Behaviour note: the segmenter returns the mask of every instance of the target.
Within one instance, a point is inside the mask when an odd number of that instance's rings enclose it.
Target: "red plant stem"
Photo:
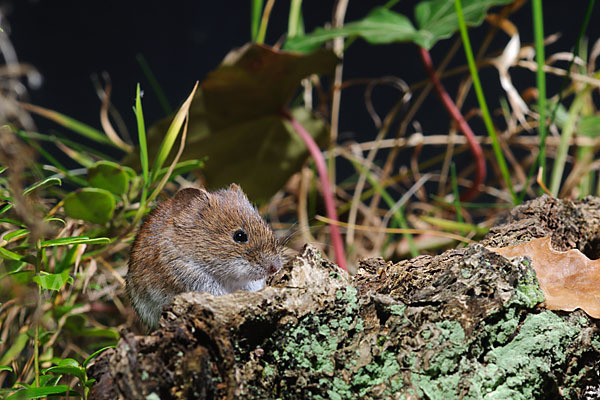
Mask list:
[[[469,201],[476,197],[479,193],[479,187],[485,179],[486,175],[486,168],[485,159],[480,145],[476,140],[473,132],[457,107],[446,91],[435,71],[432,62],[430,54],[425,48],[419,47],[420,55],[430,80],[434,87],[437,94],[447,111],[457,124],[460,130],[464,135],[475,160],[476,164],[476,176],[470,188],[460,196],[461,201]]]
[[[321,183],[326,209],[327,217],[334,221],[338,221],[337,212],[332,191],[325,161],[323,156],[318,146],[312,137],[300,123],[292,117],[292,116],[287,110],[283,110],[282,114],[292,125],[295,130],[299,135],[306,145],[315,163]],[[331,238],[334,249],[336,261],[341,268],[347,271],[345,251],[341,235],[337,225],[330,223],[330,230]]]

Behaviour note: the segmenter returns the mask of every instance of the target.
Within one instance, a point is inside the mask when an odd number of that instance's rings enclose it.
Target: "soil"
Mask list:
[[[177,297],[161,318],[160,328],[145,337],[124,331],[117,347],[101,354],[88,368],[88,374],[96,380],[90,399],[234,399],[245,398],[310,399],[517,399],[600,398],[600,324],[582,311],[562,312],[544,310],[542,293],[528,258],[520,257],[509,260],[485,248],[520,244],[537,237],[551,236],[554,249],[578,248],[592,258],[600,256],[600,199],[590,197],[574,203],[544,196],[517,207],[480,242],[434,256],[421,256],[394,264],[381,259],[362,260],[357,274],[352,278],[309,246],[270,280],[270,286],[257,293],[237,292],[223,297],[191,292]]]

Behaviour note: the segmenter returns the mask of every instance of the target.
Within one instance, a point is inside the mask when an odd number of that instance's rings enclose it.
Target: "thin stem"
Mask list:
[[[272,10],[275,0],[267,0],[262,16],[260,26],[255,41],[259,44],[263,44],[266,36],[267,25],[268,25],[270,14]]]
[[[589,0],[583,24],[581,26],[572,56],[568,66],[566,70],[567,72],[562,81],[559,93],[559,98],[553,109],[548,126],[551,126],[555,119],[558,108],[563,98],[564,92],[570,79],[571,69],[574,63],[576,57],[579,52],[580,44],[585,33],[595,4],[595,0]],[[542,52],[544,51],[543,44],[543,26],[541,27],[542,43]],[[543,67],[544,63],[538,62],[538,71]],[[536,22],[536,10],[534,7],[534,25]],[[535,36],[536,44],[536,55],[537,53],[537,35]],[[542,13],[541,4],[539,6],[539,13]],[[539,17],[543,22],[543,16],[541,15]],[[537,34],[537,26],[535,26],[536,30],[533,32]]]
[[[455,6],[459,23],[460,30],[464,48],[477,97],[481,110],[486,128],[491,139],[495,156],[506,185],[510,192],[514,203],[516,204],[518,199],[511,182],[510,174],[499,143],[491,118],[487,105],[479,77],[472,50],[462,9],[461,0],[455,0]]]
[[[532,5],[534,29],[534,37],[535,43],[537,68],[536,77],[538,92],[538,110],[540,123],[538,129],[540,140],[539,162],[542,170],[542,181],[545,182],[546,165],[545,146],[545,141],[547,133],[546,124],[546,88],[545,73],[543,69],[545,61],[543,19],[542,8],[542,0],[533,0]]]
[[[327,217],[332,220],[338,221],[337,212],[331,188],[325,161],[320,149],[310,134],[306,130],[287,110],[283,110],[282,114],[292,125],[294,129],[302,139],[307,147],[315,163],[319,176],[325,202]],[[346,263],[346,258],[343,243],[340,232],[337,225],[330,223],[330,228],[331,238],[335,254],[336,262],[342,269],[347,270]]]
[[[441,83],[433,67],[431,58],[429,53],[425,48],[421,47],[419,49],[422,60],[430,80],[434,87],[439,97],[447,111],[457,124],[460,130],[464,135],[475,160],[476,166],[476,175],[472,185],[468,190],[461,195],[461,200],[465,201],[469,201],[476,197],[479,191],[479,187],[485,179],[486,173],[486,167],[485,160],[482,149],[475,137],[475,135],[454,103]]]
[[[288,22],[288,38],[294,37],[301,32],[301,12],[302,0],[291,0],[290,7]]]
[[[336,65],[331,105],[330,132],[330,150],[336,145],[339,127],[339,117],[341,102],[341,90],[340,88],[343,76],[343,65],[344,41],[344,37],[338,37],[333,40],[333,49],[336,55],[340,58],[341,62]],[[333,28],[342,28],[349,0],[337,0],[334,11],[333,22]],[[329,175],[331,181],[335,186],[335,157],[330,157],[328,161]]]
[[[588,94],[588,90],[578,92],[569,110],[568,116],[561,134],[560,142],[555,160],[551,178],[550,191],[554,197],[558,195],[558,194],[566,161],[570,141],[574,131],[579,112],[583,106],[585,98]]]
[[[541,165],[542,176],[538,178],[538,182],[545,182],[546,167],[545,146],[545,142],[547,134],[545,119],[541,119],[543,114],[545,118],[546,99],[545,92],[545,59],[543,41],[543,23],[542,6],[541,1],[535,0],[532,3],[534,23],[534,36],[536,48],[537,71],[539,99],[538,100],[538,105],[540,117],[539,131],[540,141],[540,150],[537,157],[529,170],[527,181],[524,189],[520,196],[520,200],[524,199],[525,192],[538,166]],[[581,40],[587,28],[592,10],[594,6],[595,0],[589,0],[585,17],[579,33],[575,48],[564,78],[563,79],[559,93],[559,98],[552,112],[548,126],[552,125],[556,116],[557,110],[562,101],[565,89],[571,75],[571,68],[578,52]],[[540,79],[544,79],[543,80],[540,86]],[[542,98],[542,91],[545,93]],[[544,108],[541,108],[543,102]]]
[[[258,33],[263,5],[263,0],[252,0],[251,17],[251,40],[256,41]]]

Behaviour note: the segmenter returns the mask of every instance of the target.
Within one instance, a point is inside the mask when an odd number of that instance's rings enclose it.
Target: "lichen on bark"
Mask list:
[[[567,313],[544,310],[542,293],[528,258],[507,259],[483,247],[514,244],[537,236],[551,236],[558,247],[572,244],[589,251],[597,241],[600,201],[591,198],[575,204],[545,197],[518,208],[480,244],[448,251],[436,257],[422,256],[395,264],[377,258],[363,261],[356,276],[350,277],[309,246],[271,280],[270,286],[259,292],[213,296],[202,293],[181,294],[163,314],[160,329],[147,336],[124,335],[116,349],[103,354],[89,371],[98,381],[93,391],[93,398],[146,398],[154,394],[162,398],[397,399],[429,398],[434,399],[490,399],[575,398],[589,396],[599,387],[600,347],[598,324],[581,311]],[[557,223],[571,216],[561,227],[557,236]]]

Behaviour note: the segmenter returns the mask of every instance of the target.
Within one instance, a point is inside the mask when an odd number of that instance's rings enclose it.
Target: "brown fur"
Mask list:
[[[127,278],[127,292],[138,315],[151,328],[156,327],[163,307],[176,294],[189,291],[203,291],[218,295],[242,289],[253,291],[262,288],[266,277],[280,268],[282,262],[281,247],[270,228],[250,203],[240,187],[233,183],[229,188],[211,193],[201,189],[188,188],[180,190],[176,195],[153,210],[142,225],[132,247]],[[233,233],[242,228],[247,233],[248,243],[238,243],[233,240]]]

